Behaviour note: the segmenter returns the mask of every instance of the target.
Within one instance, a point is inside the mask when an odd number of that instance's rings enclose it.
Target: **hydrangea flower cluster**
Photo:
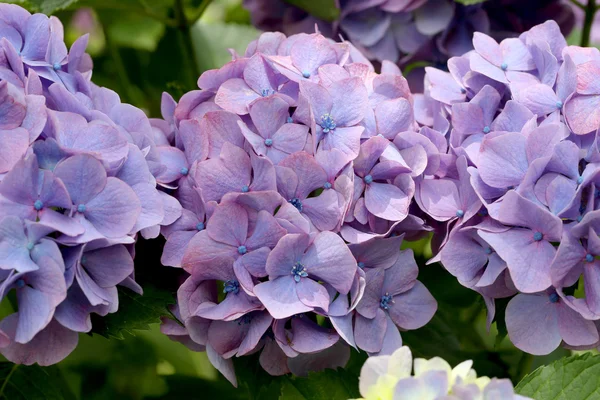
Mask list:
[[[598,346],[599,336],[597,326],[600,311],[598,279],[600,247],[598,232],[599,165],[598,130],[600,125],[599,100],[600,53],[597,49],[568,46],[556,22],[548,21],[524,33],[518,38],[505,39],[499,43],[485,34],[476,33],[473,39],[474,51],[448,61],[449,72],[427,68],[424,94],[415,96],[415,114],[418,122],[446,136],[448,151],[438,154],[444,161],[439,171],[416,183],[415,199],[420,208],[438,223],[434,243],[435,258],[464,285],[481,293],[488,304],[490,322],[494,315],[494,298],[512,297],[506,310],[506,323],[510,339],[519,348],[535,355],[548,354],[562,344],[571,348],[592,348]]]
[[[161,225],[171,224],[181,216],[181,207],[175,198],[157,190],[156,181],[167,167],[161,164],[157,143],[169,143],[162,130],[155,127],[140,109],[121,103],[118,94],[90,83],[92,71],[91,59],[85,52],[87,36],[80,37],[68,51],[63,39],[63,27],[57,18],[28,12],[16,5],[0,4],[0,296],[4,298],[15,290],[18,310],[0,321],[0,353],[14,363],[49,365],[62,360],[77,346],[78,332],[89,332],[92,328],[90,314],[106,315],[118,310],[117,284],[142,293],[134,278],[134,244],[139,233],[146,237],[158,237]]]
[[[261,366],[272,375],[345,365],[351,346],[373,354],[389,354],[402,344],[399,330],[417,329],[429,321],[437,308],[434,298],[417,279],[418,269],[411,250],[400,250],[403,239],[428,233],[423,220],[409,211],[417,178],[439,168],[439,150],[433,143],[446,145],[443,135],[428,128],[431,138],[419,133],[413,115],[413,98],[397,66],[387,62],[379,75],[350,43],[335,43],[317,33],[286,36],[280,33],[263,33],[242,56],[235,54],[233,60],[219,69],[205,72],[198,80],[199,90],[185,94],[177,104],[168,96],[163,97],[164,127],[170,142],[157,148],[163,164],[169,166],[156,180],[171,187],[184,209],[180,219],[161,230],[166,239],[162,264],[184,269],[189,275],[178,291],[178,306],[173,311],[186,326],[165,318],[162,332],[196,350],[206,350],[212,363],[232,382],[236,382],[231,357],[260,352]]]
[[[476,371],[471,368],[473,363],[471,360],[465,361],[453,368],[442,358],[436,357],[429,360],[418,358],[414,359],[414,375],[412,354],[408,347],[403,346],[390,355],[382,355],[368,358],[362,368],[360,376],[359,389],[363,400],[439,400],[446,399],[469,400],[475,399],[488,400],[500,399],[507,400],[527,400],[527,397],[514,394],[514,390],[510,380],[484,377],[477,377]]]
[[[474,32],[489,33],[497,39],[514,36],[548,19],[558,20],[564,33],[568,34],[574,26],[575,18],[571,5],[558,0],[530,0],[525,8],[516,0],[490,0],[472,5],[464,5],[452,0],[374,0],[364,1],[342,0],[336,2],[340,12],[339,19],[331,23],[325,22],[282,0],[244,0],[245,7],[250,11],[253,23],[262,30],[277,30],[289,34],[314,31],[315,23],[325,35],[333,38],[341,35],[349,40],[370,59],[380,61],[387,60],[404,65],[417,61],[425,61],[444,64],[450,56],[459,56],[472,49],[471,38]]]

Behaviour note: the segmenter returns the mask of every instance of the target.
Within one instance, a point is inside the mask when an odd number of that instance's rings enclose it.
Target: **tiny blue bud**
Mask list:
[[[491,130],[489,126],[485,126],[483,129],[483,132],[486,134],[490,132]]]
[[[232,293],[237,294],[239,291],[239,282],[236,280],[229,280],[224,283],[224,286],[223,293]]]
[[[196,229],[199,231],[201,231],[205,229],[205,224],[203,222],[199,222],[196,226]]]
[[[266,139],[265,138],[264,145],[268,147],[272,146],[273,142],[274,141],[270,138]]]
[[[508,66],[506,62],[505,62],[501,64],[501,68],[504,72],[505,71],[508,69]]]
[[[238,247],[238,253],[242,255],[247,253],[247,249],[246,246],[242,245]]]
[[[462,210],[457,210],[456,213],[456,217],[461,218],[464,216],[464,211]]]
[[[536,241],[541,241],[543,238],[543,234],[540,232],[535,232],[533,236],[533,239]]]
[[[358,267],[362,269],[365,268],[365,263],[363,262],[358,262]]]
[[[44,206],[42,201],[38,200],[37,199],[34,203],[34,208],[38,211],[40,211],[43,207]]]
[[[551,303],[555,303],[559,301],[559,297],[557,293],[553,293],[549,295],[549,299]]]
[[[293,123],[293,118],[288,116],[287,119],[287,123]]]
[[[244,194],[245,193],[249,192],[249,186],[245,185],[241,188],[241,190]]]
[[[17,289],[18,288],[23,288],[25,285],[25,281],[22,279],[18,279],[15,284],[16,284]]]
[[[325,182],[324,186],[323,184],[324,189],[331,189],[332,186],[330,182]]]
[[[56,72],[57,71],[61,69],[61,64],[57,62],[53,64],[53,68]]]
[[[579,184],[583,183],[584,179],[583,176],[579,176],[577,179],[577,183]]]
[[[86,211],[86,207],[85,204],[79,204],[77,207],[77,211],[80,213],[82,213]]]
[[[390,306],[391,307],[390,303],[394,304],[393,297],[393,296],[388,293],[384,293],[386,294],[382,296],[380,302],[380,307],[385,310],[389,310]]]
[[[563,102],[561,101],[557,101],[556,103],[556,107],[560,109],[561,108],[563,107]]]
[[[185,176],[188,175],[189,171],[188,168],[184,167],[182,169],[181,167],[180,173]]]
[[[29,242],[26,247],[30,252],[34,247],[34,243],[30,242]]]
[[[366,184],[371,184],[373,181],[373,177],[370,175],[366,175],[363,179]]]
[[[494,251],[490,248],[492,247],[488,247],[485,249],[485,253],[489,255],[490,254]]]
[[[307,79],[312,75],[308,72],[306,71],[305,70],[302,74],[303,77]]]
[[[466,94],[467,92],[465,88],[461,88],[460,90],[461,94]]]
[[[303,208],[303,206],[301,200],[297,198],[292,198],[294,199],[289,200],[290,205],[291,204],[298,209],[298,211],[302,212]]]
[[[593,262],[595,258],[594,257],[592,254],[587,254],[585,258],[588,263],[589,263]]]

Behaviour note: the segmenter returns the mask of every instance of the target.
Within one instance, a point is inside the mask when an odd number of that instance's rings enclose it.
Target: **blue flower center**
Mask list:
[[[303,77],[307,79],[312,75],[308,72],[306,71],[305,70],[302,74]]]
[[[325,115],[321,116],[321,121],[320,125],[323,129],[323,133],[328,133],[336,128],[336,124],[334,120],[331,116],[330,114],[323,114]]]
[[[181,167],[180,173],[185,176],[188,175],[189,171],[188,168],[184,167],[182,169]]]
[[[53,64],[53,68],[56,72],[57,71],[61,69],[61,64],[57,62]]]
[[[196,226],[196,229],[199,231],[201,231],[205,229],[205,224],[203,222],[199,222]]]
[[[592,254],[587,254],[585,258],[588,263],[589,263],[593,262],[595,258],[594,257]]]
[[[325,184],[324,182],[323,188],[326,189],[331,189],[332,185],[330,182],[326,182]]]
[[[365,268],[365,263],[363,262],[358,262],[357,264],[360,269],[361,267],[361,269]]]
[[[459,210],[456,211],[456,217],[461,218],[464,216],[464,211],[459,209]]]
[[[557,293],[553,293],[549,295],[549,299],[551,303],[555,303],[559,301],[559,297]]]
[[[535,232],[533,236],[533,239],[536,241],[541,241],[543,238],[543,234],[540,232]]]
[[[563,102],[561,101],[557,101],[556,103],[556,107],[560,109],[561,108],[563,107]]]
[[[292,268],[291,270],[291,274],[296,282],[300,282],[301,278],[305,278],[309,275],[308,274],[304,266],[300,262],[296,262]]]
[[[288,116],[287,119],[287,123],[293,123],[293,118]]]
[[[34,248],[34,244],[33,242],[29,242],[26,246],[26,248],[30,251]]]
[[[245,185],[241,188],[241,190],[244,194],[245,193],[249,192],[249,186]]]
[[[289,200],[289,204],[290,203],[297,209],[301,212],[303,208],[303,206],[300,200],[301,199],[296,198],[292,198],[294,199]]]
[[[276,91],[269,89],[262,89],[261,93],[262,97],[266,97],[271,95],[276,93],[274,92]]]
[[[269,147],[273,145],[273,140],[270,138],[267,139],[266,138],[264,142],[265,146]]]
[[[492,129],[488,126],[486,126],[483,128],[483,132],[486,134],[490,132],[491,130]]]
[[[34,208],[38,211],[40,211],[43,207],[44,206],[42,201],[38,200],[37,199],[34,203]]]
[[[501,69],[504,71],[506,71],[508,68],[508,66],[506,62],[503,62],[501,65]]]
[[[367,184],[371,184],[373,181],[373,177],[370,175],[366,175],[363,179],[363,181]]]
[[[237,294],[239,291],[239,282],[236,280],[229,280],[224,283],[224,286],[223,293],[232,293]]]
[[[242,245],[241,244],[238,248],[238,252],[241,256],[242,255],[247,253],[247,249],[246,246]]]
[[[85,204],[79,204],[77,207],[77,211],[80,213],[84,213],[86,211],[86,207]]]
[[[489,255],[490,254],[492,254],[493,250],[492,251],[491,247],[487,247],[485,250],[485,253]]]
[[[582,184],[584,180],[583,176],[579,176],[577,179],[577,183],[580,184]]]
[[[380,302],[380,307],[385,310],[389,310],[389,309],[394,302],[393,300],[393,296],[386,292],[385,295],[382,296]]]
[[[22,279],[18,279],[15,283],[17,288],[23,288],[25,285],[25,281]]]

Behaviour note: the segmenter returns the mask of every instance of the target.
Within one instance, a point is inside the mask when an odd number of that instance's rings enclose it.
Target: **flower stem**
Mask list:
[[[589,46],[590,39],[592,27],[594,21],[595,15],[598,10],[598,8],[596,4],[596,0],[589,0],[585,8],[585,16],[580,45],[583,47]]]
[[[189,56],[193,76],[196,78],[200,75],[200,70],[195,52],[195,50],[192,39],[191,26],[190,22],[193,24],[195,21],[189,21],[185,14],[184,0],[176,0],[174,10],[176,19],[178,23],[177,26],[181,33],[181,37],[183,41],[183,45]]]
[[[517,367],[517,371],[516,382],[521,381],[527,374],[531,372],[532,365],[534,360],[534,356],[528,353],[524,352],[519,362]]]

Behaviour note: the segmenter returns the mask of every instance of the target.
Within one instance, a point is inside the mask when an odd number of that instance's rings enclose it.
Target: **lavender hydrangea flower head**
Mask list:
[[[107,315],[118,311],[118,285],[142,292],[133,279],[133,246],[139,234],[148,237],[158,237],[161,225],[170,225],[181,216],[181,206],[175,198],[157,190],[157,178],[167,166],[161,162],[154,139],[160,141],[142,110],[121,103],[116,93],[91,83],[91,60],[85,52],[87,37],[79,38],[68,52],[64,43],[62,26],[57,18],[38,14],[32,15],[16,5],[0,4],[0,226],[1,297],[16,291],[18,311],[0,321],[2,341],[0,352],[14,363],[50,365],[64,359],[77,346],[78,332],[92,331],[91,314]]]
[[[442,138],[435,131],[421,133],[413,113],[413,96],[399,70],[388,62],[382,75],[348,42],[336,43],[317,33],[286,36],[278,33],[265,33],[222,68],[204,72],[198,81],[199,90],[185,94],[176,105],[169,96],[163,96],[164,121],[156,122],[166,139],[156,151],[165,168],[156,180],[173,189],[183,208],[181,218],[160,230],[166,239],[162,260],[166,265],[183,268],[186,279],[178,291],[178,317],[186,329],[164,322],[163,332],[195,350],[205,350],[214,366],[235,385],[232,357],[260,351],[260,364],[269,374],[278,375],[343,366],[349,360],[350,346],[376,354],[390,354],[403,343],[397,328],[416,329],[430,321],[438,305],[417,278],[418,270],[411,251],[400,251],[404,228],[416,237],[429,228],[409,210],[417,183],[426,171],[439,169]]]
[[[453,368],[444,360],[438,357],[429,360],[418,358],[413,359],[409,347],[403,346],[390,355],[379,356],[368,358],[361,370],[359,385],[360,392],[363,400],[379,399],[384,400],[433,400],[450,398],[465,399],[526,399],[528,398],[515,394],[512,384],[509,380],[484,377],[477,377],[476,371],[471,368],[473,363],[471,360],[464,361]]]
[[[428,117],[418,119],[421,123],[447,136],[445,154],[437,171],[416,181],[416,199],[419,206],[431,219],[444,222],[434,237],[436,255],[431,261],[440,261],[463,285],[483,294],[489,309],[489,324],[495,313],[494,299],[511,297],[506,310],[506,323],[510,339],[518,348],[533,354],[547,354],[562,345],[580,349],[596,347],[599,339],[595,321],[599,320],[596,281],[596,259],[598,235],[597,212],[598,159],[597,132],[600,122],[596,116],[594,82],[597,53],[580,47],[568,46],[556,22],[548,21],[531,29],[518,37],[497,41],[482,33],[476,33],[473,38],[474,50],[449,61],[450,73],[428,69],[425,79],[425,91],[419,103],[427,106]],[[578,284],[585,286],[585,293],[574,293]]]

